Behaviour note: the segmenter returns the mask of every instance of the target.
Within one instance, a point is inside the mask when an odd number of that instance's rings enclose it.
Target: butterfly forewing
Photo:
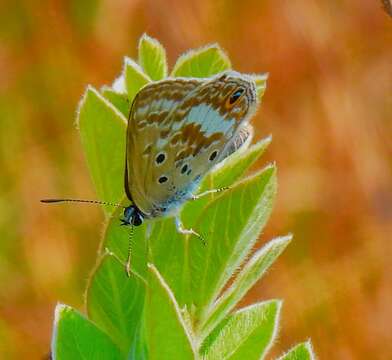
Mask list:
[[[139,92],[133,102],[128,120],[127,137],[125,184],[125,188],[128,198],[135,203],[146,212],[150,205],[146,192],[148,185],[148,179],[152,180],[152,157],[156,152],[157,147],[170,135],[170,126],[162,127],[162,123],[172,109],[190,92],[202,82],[198,80],[177,79],[176,81],[170,80],[165,80],[147,85]]]
[[[127,136],[127,163],[126,188],[128,195],[139,209],[148,217],[158,216],[177,207],[189,197],[203,176],[217,163],[229,155],[238,146],[234,143],[242,136],[240,132],[247,127],[247,121],[254,111],[257,104],[256,89],[252,79],[234,72],[228,72],[209,79],[170,79],[148,85],[141,90],[134,101],[130,115]]]

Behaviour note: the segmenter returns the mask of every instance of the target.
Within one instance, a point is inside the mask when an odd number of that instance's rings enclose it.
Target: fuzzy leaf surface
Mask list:
[[[265,92],[267,85],[268,74],[263,74],[259,75],[256,75],[252,78],[255,80],[257,93],[259,100],[261,100]]]
[[[59,304],[56,308],[55,313],[55,319],[52,340],[52,357],[56,360],[66,360],[73,359],[77,360],[88,359],[95,359],[110,360],[108,359],[118,360],[123,359],[120,351],[105,333],[100,330],[90,321],[83,316],[77,311],[66,305]]]
[[[191,50],[179,57],[172,71],[172,76],[177,77],[195,77],[200,78],[209,77],[231,68],[231,64],[229,59],[222,49],[216,43],[199,49]]]
[[[127,118],[129,112],[130,104],[125,94],[117,92],[112,89],[108,87],[103,87],[101,90],[102,95],[108,100],[123,114],[124,118]]]
[[[151,264],[149,264],[149,277],[144,315],[145,319],[149,359],[154,360],[160,360],[185,359],[193,360],[195,356],[191,337],[181,313],[181,311],[175,299],[174,295],[156,268]]]
[[[123,266],[112,256],[108,255],[104,255],[91,279],[86,296],[86,306],[89,317],[94,322],[111,337],[112,341],[121,349],[123,353],[127,354],[131,345],[141,326],[141,321],[145,295],[145,284],[142,279],[136,276],[127,277]]]
[[[140,89],[151,81],[147,74],[143,70],[140,66],[131,59],[126,58],[124,68],[125,86],[127,91],[129,102],[131,103]]]
[[[291,240],[291,235],[278,238],[267,243],[264,247],[260,249],[249,259],[236,277],[232,284],[220,297],[214,305],[213,309],[209,315],[206,325],[204,327],[203,332],[207,334],[222,320],[226,317],[229,313],[246,294],[251,287],[262,277],[269,267],[273,264],[276,259],[283,251]]]
[[[210,346],[206,346],[208,350],[206,360],[239,360],[243,359],[252,360],[257,360],[263,357],[271,345],[277,333],[281,303],[278,299],[266,302],[258,303],[242,309],[227,317],[213,332],[206,342]]]
[[[120,201],[123,195],[123,178],[125,155],[125,139],[126,119],[120,111],[93,88],[89,87],[84,95],[80,105],[78,117],[78,123],[82,145],[93,182],[99,199],[111,202],[116,202]],[[105,210],[109,213],[113,210],[113,206],[104,206]]]
[[[312,346],[310,341],[306,341],[308,342],[301,343],[295,346],[285,354],[277,359],[280,360],[314,360],[315,356],[313,352]]]
[[[193,302],[198,308],[198,314],[202,325],[207,321],[204,317],[226,283],[244,259],[257,239],[270,214],[276,191],[276,170],[274,166],[270,166],[250,177],[216,197],[203,211],[203,215],[194,227],[207,239],[205,247],[199,242],[190,242],[190,251],[192,255],[190,258],[191,286],[193,297]]]
[[[150,37],[145,33],[141,38],[139,42],[139,63],[145,72],[153,81],[157,81],[162,79],[167,76],[167,69],[166,52],[163,46],[159,42],[159,41]]]

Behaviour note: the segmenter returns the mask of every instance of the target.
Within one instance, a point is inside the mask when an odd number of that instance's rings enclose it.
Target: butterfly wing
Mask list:
[[[169,136],[170,127],[162,128],[161,124],[173,108],[184,99],[184,97],[200,84],[202,80],[194,79],[179,79],[173,80],[169,79],[146,85],[139,91],[132,104],[129,116],[126,139],[126,149],[125,172],[124,187],[128,198],[143,211],[147,214],[150,206],[150,202],[148,198],[148,180],[152,165],[152,155],[156,152],[157,146]]]
[[[254,133],[252,125],[248,124],[244,124],[246,125],[240,127],[232,141],[231,141],[229,146],[226,148],[225,152],[222,157],[223,157],[222,160],[224,160],[242,147],[247,148],[251,141],[253,137],[253,133]]]
[[[191,195],[204,175],[217,163],[232,153],[237,146],[235,142],[239,137],[239,131],[245,127],[248,119],[254,111],[257,103],[256,90],[253,80],[237,73],[229,72],[211,79],[197,82],[187,87],[187,91],[182,91],[182,97],[178,94],[173,100],[168,94],[150,103],[152,96],[158,96],[154,90],[155,94],[143,95],[146,104],[138,100],[133,111],[134,115],[129,124],[128,168],[134,171],[128,171],[128,178],[134,177],[130,184],[130,193],[136,205],[148,216],[155,217],[176,208]],[[166,85],[169,95],[177,85],[177,78]],[[231,99],[236,89],[242,89],[240,96],[231,104]],[[158,108],[164,112],[164,116],[156,114]]]

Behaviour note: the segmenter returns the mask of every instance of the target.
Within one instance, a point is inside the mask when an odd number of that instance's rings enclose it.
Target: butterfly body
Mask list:
[[[233,71],[229,71],[207,79],[179,78],[164,80],[147,85],[139,91],[133,102],[128,120],[124,190],[132,204],[124,210],[123,225],[140,225],[146,219],[174,215],[185,201],[191,199],[202,179],[212,168],[240,147],[251,133],[249,121],[257,106],[256,86],[252,78]]]

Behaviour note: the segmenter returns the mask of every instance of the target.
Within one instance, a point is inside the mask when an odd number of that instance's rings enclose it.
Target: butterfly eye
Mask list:
[[[229,99],[229,105],[233,105],[241,96],[244,92],[244,89],[242,88],[238,88],[240,89],[235,90],[232,94]]]
[[[188,165],[186,164],[182,166],[184,167],[181,168],[181,172],[182,174],[186,173],[186,172],[188,169]]]
[[[143,217],[141,216],[139,212],[135,212],[134,217],[133,215],[132,223],[134,226],[138,226],[142,224],[143,222]]]

